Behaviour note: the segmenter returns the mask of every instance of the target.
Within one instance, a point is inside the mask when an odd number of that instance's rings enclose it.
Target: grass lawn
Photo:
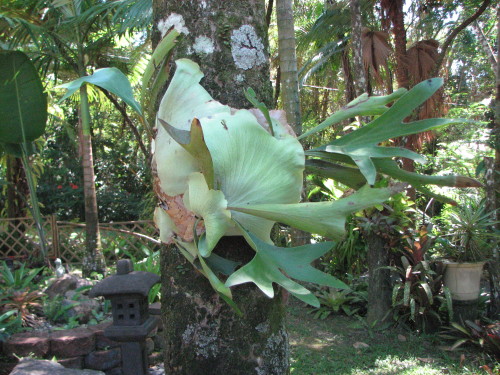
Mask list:
[[[409,332],[393,329],[380,332],[370,332],[364,324],[354,317],[352,318],[341,315],[332,315],[324,320],[317,320],[306,312],[310,310],[294,300],[289,307],[288,325],[290,337],[291,355],[291,374],[296,375],[362,375],[366,374],[391,375],[478,374],[500,374],[500,364],[482,353],[470,348],[465,351],[446,351],[441,343],[435,335],[423,335],[417,336]],[[489,366],[491,373],[481,367],[485,365]],[[466,357],[460,364],[462,354]]]

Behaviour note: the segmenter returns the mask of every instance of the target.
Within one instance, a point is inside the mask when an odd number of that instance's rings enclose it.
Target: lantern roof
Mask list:
[[[107,277],[94,286],[89,292],[89,296],[93,297],[102,296],[107,297],[115,295],[132,294],[139,294],[143,296],[147,296],[151,288],[160,281],[160,277],[154,273],[142,271],[132,271],[132,265],[131,261],[127,259],[117,261],[117,274]]]

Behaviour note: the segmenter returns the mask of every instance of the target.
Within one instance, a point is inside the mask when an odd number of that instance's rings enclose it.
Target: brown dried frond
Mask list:
[[[438,58],[438,52],[439,42],[435,40],[431,39],[417,42],[407,51],[408,65],[408,73],[412,86],[427,79],[433,78],[431,75]],[[419,111],[418,115],[418,119],[423,119],[439,117],[445,114],[444,97],[444,93],[443,89],[439,89],[430,99],[426,101]],[[414,143],[418,150],[422,143],[433,138],[430,134],[424,134],[421,141]]]
[[[408,72],[413,85],[427,79],[432,78],[430,75],[434,68],[438,57],[438,52],[439,42],[431,39],[417,42],[407,50],[408,68]]]
[[[373,31],[365,27],[362,30],[361,41],[362,39],[362,51],[364,66],[367,71],[371,70],[378,84],[383,85],[384,81],[380,74],[380,68],[383,67],[388,71],[388,59],[392,52],[392,49],[388,41],[390,36],[386,32],[380,31]]]

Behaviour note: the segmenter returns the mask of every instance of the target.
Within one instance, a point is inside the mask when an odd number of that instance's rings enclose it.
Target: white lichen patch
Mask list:
[[[185,25],[185,21],[181,15],[173,13],[166,18],[158,22],[158,29],[161,33],[162,38],[166,34],[171,27],[173,27],[180,33],[189,34],[189,31]]]
[[[267,322],[263,322],[257,325],[255,328],[259,333],[264,333],[268,331],[270,327],[269,324],[269,322],[265,321]]]
[[[212,54],[213,53],[215,49],[213,41],[209,38],[205,36],[199,36],[195,38],[195,41],[193,45],[193,48],[196,53],[208,54]]]
[[[215,323],[211,323],[210,325],[204,326],[200,324],[191,324],[187,326],[185,331],[183,332],[182,339],[184,345],[194,345],[194,349],[197,355],[206,358],[214,358],[218,355],[219,349],[217,345],[218,339],[218,331]]]
[[[235,77],[235,81],[240,83],[244,81],[245,79],[245,77],[241,74],[237,74]]]
[[[261,39],[258,36],[254,28],[249,25],[243,25],[238,29],[232,31],[231,38],[231,48],[233,59],[237,67],[244,70],[252,69],[253,67],[261,65],[266,62],[264,51],[264,46]]]
[[[257,365],[258,365],[255,369],[256,375],[279,374],[285,373],[289,366],[289,359],[288,355],[289,351],[288,333],[283,326],[279,330],[268,337],[264,350],[261,356],[256,359]]]

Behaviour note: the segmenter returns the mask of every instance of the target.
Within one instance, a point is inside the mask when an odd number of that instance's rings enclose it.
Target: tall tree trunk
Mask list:
[[[356,97],[367,91],[367,78],[365,72],[363,61],[361,36],[362,32],[362,20],[359,0],[350,0],[351,20],[351,47],[353,55],[353,63],[355,79],[354,81],[356,90]]]
[[[364,234],[365,240],[368,247],[367,259],[369,271],[368,288],[368,305],[367,320],[370,326],[379,325],[383,322],[391,308],[391,295],[390,272],[388,269],[383,269],[382,267],[388,266],[390,261],[389,252],[385,245],[385,239],[374,231]]]
[[[23,166],[21,159],[15,157],[7,154],[6,157],[6,169],[7,191],[7,199],[6,212],[7,218],[25,217],[27,209],[26,200],[29,195],[29,191]]]
[[[86,238],[85,251],[82,263],[82,272],[83,276],[90,276],[93,271],[101,274],[105,274],[105,262],[101,248],[98,217],[98,212],[96,195],[92,145],[90,126],[90,116],[87,89],[84,84],[80,89],[80,139],[82,155],[83,181],[83,186],[85,205]]]
[[[291,125],[295,133],[299,136],[302,132],[302,127],[301,112],[299,92],[297,64],[295,34],[293,12],[293,4],[292,0],[276,0],[276,11],[278,31],[278,51],[280,66],[280,73],[282,92],[282,98],[283,108],[286,113],[287,122]],[[303,231],[293,228],[291,229],[292,246],[300,246],[310,242],[310,235]]]
[[[161,252],[162,278],[162,320],[166,329],[165,369],[168,374],[288,374],[289,356],[288,338],[284,323],[284,305],[279,294],[273,299],[269,299],[254,287],[247,285],[233,289],[233,297],[245,316],[240,317],[213,291],[208,281],[192,268],[173,246]],[[200,82],[215,99],[236,108],[242,108],[250,106],[243,94],[244,89],[252,87],[260,100],[270,106],[272,102],[272,88],[270,83],[267,50],[267,31],[264,0],[250,2],[244,1],[189,0],[181,2],[154,0],[154,44],[158,42],[160,35],[158,30],[166,30],[174,23],[184,34],[174,52],[175,58],[187,57],[199,63],[206,77]],[[217,254],[236,260],[248,260],[254,253],[241,237],[224,237],[214,250]]]
[[[392,26],[391,30],[394,36],[396,67],[396,78],[398,87],[408,87],[409,83],[408,79],[407,58],[406,60],[407,50],[407,37],[404,22],[404,14],[403,10],[404,0],[382,0],[381,2],[382,6],[386,11],[389,17]]]
[[[482,47],[484,52],[488,58],[490,62],[492,69],[493,72],[496,72],[497,66],[497,60],[493,50],[486,37],[482,29],[477,21],[474,21],[472,24],[474,29],[476,32],[479,41]]]
[[[283,108],[286,113],[287,121],[292,127],[297,135],[302,134],[301,113],[298,80],[296,51],[296,47],[294,29],[294,24],[292,4],[292,0],[276,0],[276,8],[278,31],[278,51],[281,71],[282,93],[282,98]]]

